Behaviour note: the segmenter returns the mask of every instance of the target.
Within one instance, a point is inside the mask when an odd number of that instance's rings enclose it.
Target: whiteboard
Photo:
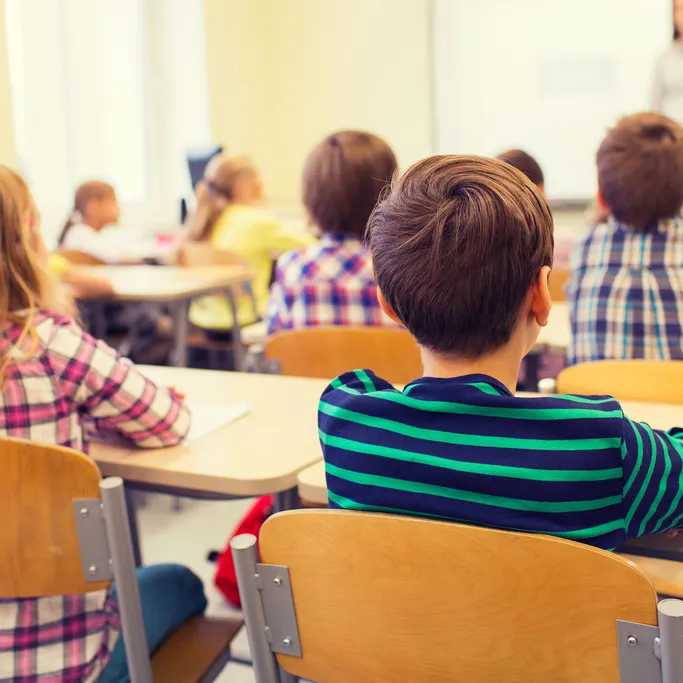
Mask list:
[[[649,109],[655,63],[672,39],[672,6],[670,0],[474,0],[434,0],[433,41],[435,113],[435,144],[437,153],[456,153],[492,156],[511,148],[522,148],[537,158],[545,173],[548,198],[559,200],[589,200],[596,195],[595,153],[607,129],[623,115]]]

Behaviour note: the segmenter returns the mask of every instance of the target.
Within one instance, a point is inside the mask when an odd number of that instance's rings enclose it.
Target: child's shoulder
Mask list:
[[[336,378],[327,386],[322,395],[323,399],[334,392],[343,396],[353,397],[370,394],[376,394],[381,392],[400,393],[391,383],[375,375],[371,370],[365,369],[360,369],[344,373]]]

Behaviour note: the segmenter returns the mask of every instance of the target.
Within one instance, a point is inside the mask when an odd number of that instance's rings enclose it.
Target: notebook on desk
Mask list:
[[[246,402],[239,402],[223,404],[204,402],[186,398],[186,403],[192,414],[192,423],[186,441],[188,443],[195,441],[220,428],[228,425],[249,413],[250,409]]]

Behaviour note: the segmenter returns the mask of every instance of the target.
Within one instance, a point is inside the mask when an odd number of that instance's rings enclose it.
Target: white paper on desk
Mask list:
[[[192,423],[185,443],[194,441],[217,429],[232,423],[250,412],[249,405],[245,402],[222,404],[203,402],[186,398],[185,401],[192,414]]]

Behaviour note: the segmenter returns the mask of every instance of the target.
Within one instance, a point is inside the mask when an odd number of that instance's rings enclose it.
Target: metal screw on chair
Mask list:
[[[97,572],[97,566],[95,565],[90,565],[88,570],[91,575],[95,575]]]
[[[284,638],[283,641],[284,646],[287,647],[291,647],[292,643],[291,639],[289,638]]]
[[[88,517],[88,515],[89,513],[87,508],[83,507],[84,508],[81,508],[79,512],[81,517]]]
[[[638,642],[637,638],[634,636],[632,635],[627,638],[628,645],[631,646],[636,646]]]
[[[277,577],[273,579],[273,583],[278,586],[282,584],[282,579],[279,577]]]

